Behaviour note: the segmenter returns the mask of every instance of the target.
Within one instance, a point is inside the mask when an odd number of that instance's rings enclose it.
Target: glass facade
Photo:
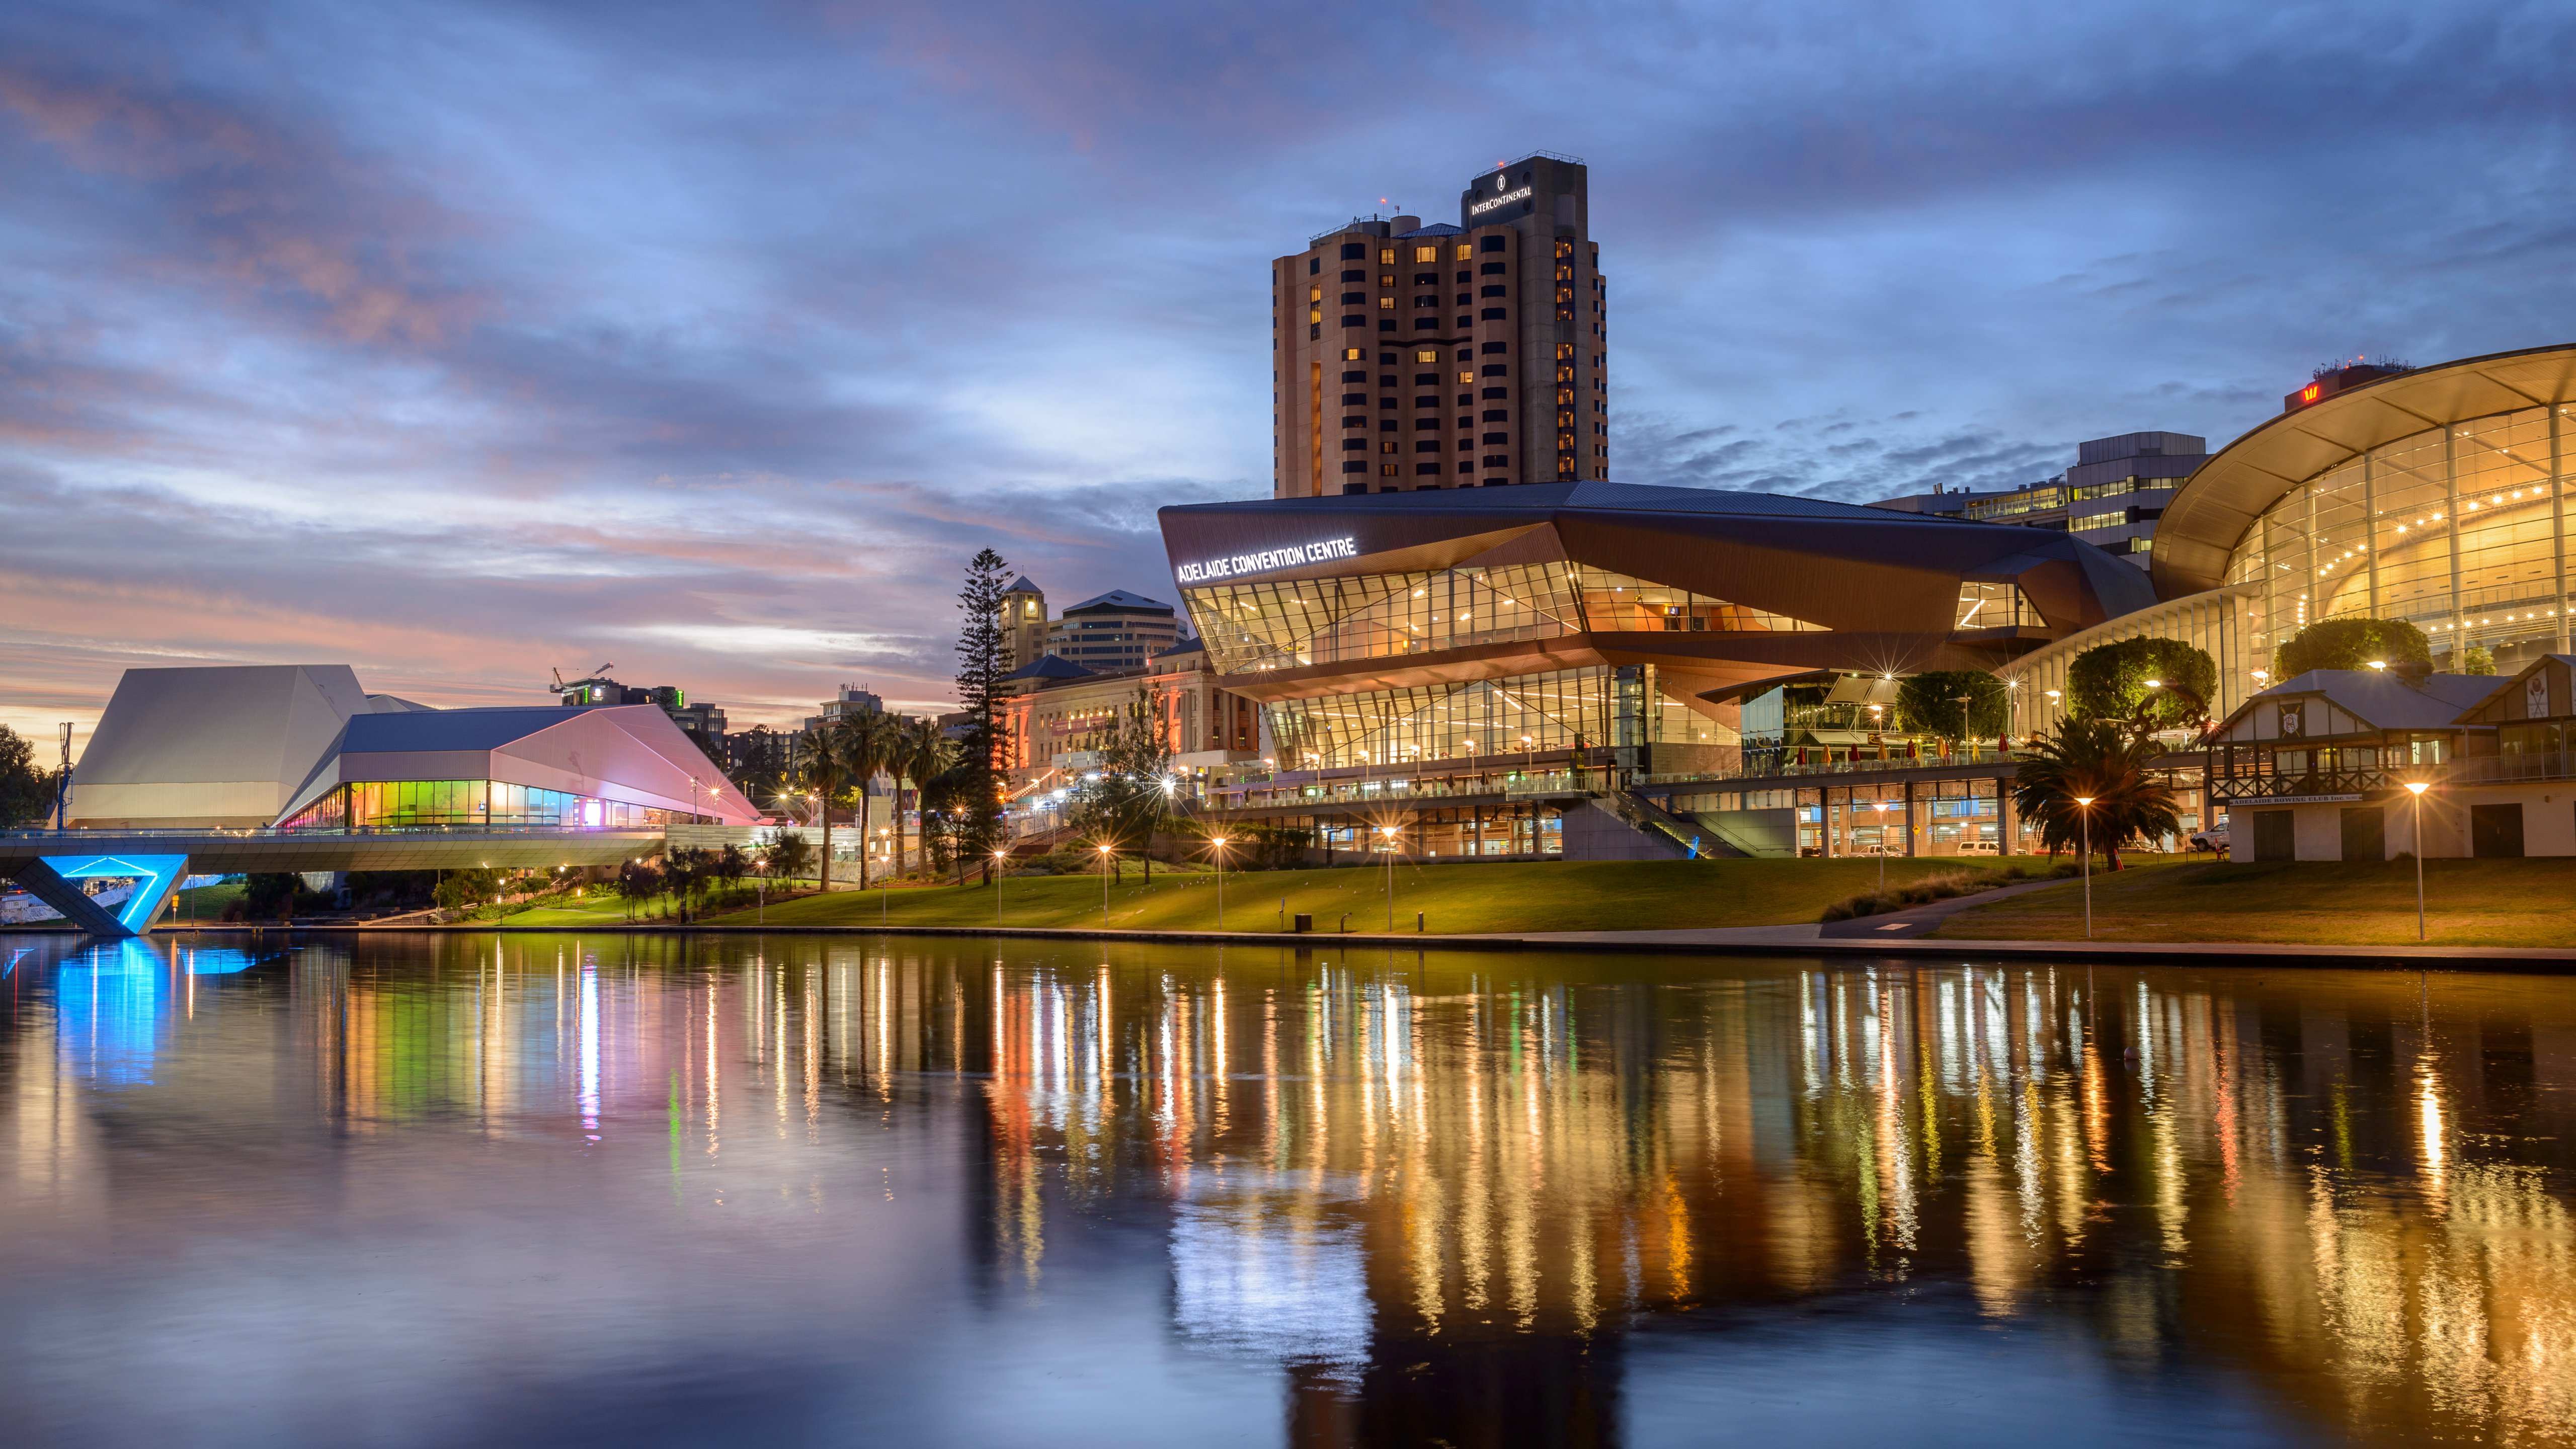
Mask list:
[[[2408,620],[2424,631],[2438,657],[2460,646],[2484,646],[2504,663],[2567,646],[2565,408],[2534,407],[2419,431],[2386,444],[2297,486],[2263,513],[2232,557],[2227,582],[2248,588],[2255,611],[2252,653],[2266,669],[2272,650],[2313,621],[2365,617]]]
[[[1594,667],[1485,680],[1349,693],[1272,704],[1268,711],[1281,767],[1290,770],[1370,765],[1398,768],[1417,762],[1475,757],[1507,764],[1518,755],[1641,743],[1734,744],[1736,732],[1657,692],[1652,670]]]
[[[356,830],[418,830],[512,828],[632,830],[660,828],[679,817],[671,811],[494,781],[452,780],[440,781],[361,782],[343,785],[283,823],[284,829],[320,832]]]
[[[1585,565],[1555,563],[1264,583],[1233,583],[1184,591],[1220,674],[1275,670],[1557,637],[1586,631],[1822,632],[1819,625]]]

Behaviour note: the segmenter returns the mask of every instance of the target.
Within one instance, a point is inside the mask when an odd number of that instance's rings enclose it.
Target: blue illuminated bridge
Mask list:
[[[84,829],[0,832],[0,878],[11,878],[80,929],[109,938],[141,935],[162,914],[180,881],[191,874],[544,868],[614,864],[659,851],[664,841],[662,830],[464,828],[326,832],[267,829],[197,830]],[[113,908],[99,905],[82,883],[102,878],[132,879],[135,888],[125,902]]]

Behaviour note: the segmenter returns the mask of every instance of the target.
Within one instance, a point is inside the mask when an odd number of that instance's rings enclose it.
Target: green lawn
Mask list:
[[[2337,862],[2195,863],[2093,876],[2094,938],[2113,941],[2247,942],[2370,945],[2409,944],[2416,940],[2415,864],[2400,862]],[[2576,947],[2576,857],[2515,860],[2433,860],[2425,862],[2428,940],[2439,945]],[[2074,939],[2083,936],[2082,887],[2072,883],[1958,912],[1933,934],[1946,939]]]
[[[1876,884],[1878,862],[1855,860],[1725,860],[1641,862],[1544,862],[1398,866],[1395,872],[1394,929],[1411,933],[1418,911],[1432,934],[1719,927],[1814,922],[1825,906]],[[1002,883],[999,918],[993,889],[978,886],[899,889],[809,896],[767,908],[769,926],[868,926],[882,919],[895,925],[1008,926],[1208,931],[1217,929],[1217,891],[1213,875],[1157,873],[1150,887],[1131,868],[1123,884],[1112,883],[1104,916],[1101,876],[1017,877]],[[1309,912],[1319,933],[1337,931],[1346,912],[1351,931],[1387,930],[1386,873],[1383,866],[1229,873],[1224,880],[1225,925],[1228,932],[1276,933],[1285,917]],[[1890,860],[1886,874],[1890,883],[1960,870],[1963,861]],[[708,918],[709,922],[751,924],[752,911]]]

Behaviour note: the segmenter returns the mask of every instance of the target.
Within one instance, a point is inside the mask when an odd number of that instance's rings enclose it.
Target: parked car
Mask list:
[[[2221,856],[2229,853],[2229,831],[2224,826],[2195,832],[2189,838],[2190,847],[2195,851],[2207,851]]]

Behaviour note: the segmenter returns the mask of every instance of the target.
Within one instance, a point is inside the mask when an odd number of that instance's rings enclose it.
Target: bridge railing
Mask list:
[[[0,830],[0,841],[59,841],[67,845],[98,839],[259,839],[303,841],[327,841],[347,838],[496,837],[604,838],[630,836],[659,838],[663,833],[661,827],[633,830],[542,826],[424,825],[323,830],[268,827],[171,827],[39,829]]]

